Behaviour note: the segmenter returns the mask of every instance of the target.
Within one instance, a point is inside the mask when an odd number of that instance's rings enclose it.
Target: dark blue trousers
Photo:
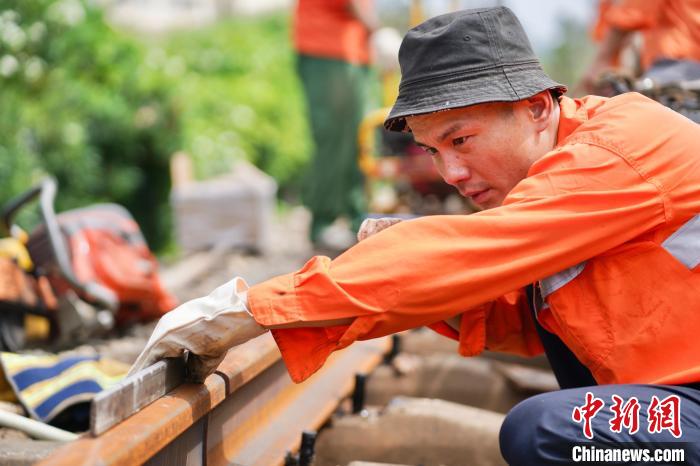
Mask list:
[[[528,399],[515,406],[507,415],[500,432],[500,446],[502,455],[510,466],[538,466],[575,464],[572,449],[580,446],[642,448],[654,448],[651,443],[663,443],[659,447],[680,448],[685,449],[685,462],[676,464],[700,465],[700,384],[688,386],[642,385],[597,385],[589,370],[584,366],[557,336],[548,332],[539,325],[535,311],[531,308],[533,319],[549,362],[562,390],[538,395]],[[649,409],[654,396],[660,402],[676,395],[680,403],[678,417],[681,436],[677,439],[668,428],[649,430]],[[639,403],[638,416],[638,431],[632,435],[627,427],[620,426],[620,432],[613,432],[609,422],[615,417],[613,395],[617,395],[624,403],[635,397]],[[588,391],[605,404],[590,421],[592,440],[584,436],[584,423],[575,421],[572,415],[575,408],[585,406]],[[530,304],[538,301],[537,290],[529,285],[526,290]],[[652,407],[652,413],[661,414],[668,405]],[[637,464],[632,462],[603,464]],[[642,464],[669,464],[661,462],[650,463]]]
[[[649,385],[604,385],[569,389],[537,395],[518,404],[508,413],[500,432],[500,446],[502,454],[510,466],[537,466],[573,464],[572,448],[577,445],[593,445],[597,448],[607,446],[649,448],[649,443],[664,443],[663,447],[677,448],[682,447],[685,451],[685,463],[677,464],[700,465],[700,389],[681,386]],[[668,428],[658,429],[661,424],[652,425],[653,434],[649,432],[648,411],[653,395],[660,401],[668,399],[669,395],[677,395],[680,401],[679,422],[682,437],[676,438]],[[620,434],[612,431],[609,422],[616,415],[610,408],[613,404],[612,395],[617,395],[626,402],[635,396],[639,403],[638,417],[639,429],[635,434],[629,434],[629,429],[621,425]],[[572,417],[573,409],[586,405],[586,392],[590,392],[597,398],[603,401],[604,405],[591,420],[592,441],[584,436],[583,422],[576,422]],[[654,414],[663,414],[661,405],[652,409],[652,418],[659,420]],[[628,462],[608,464],[637,464]],[[668,464],[664,463],[645,463],[650,464]]]

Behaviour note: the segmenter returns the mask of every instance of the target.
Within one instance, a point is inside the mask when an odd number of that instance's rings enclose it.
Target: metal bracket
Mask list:
[[[180,358],[169,358],[160,361],[125,379],[109,389],[98,393],[92,401],[90,408],[90,431],[93,436],[98,436],[120,422],[139,411],[146,406],[172,390],[183,382],[185,373],[184,360]]]

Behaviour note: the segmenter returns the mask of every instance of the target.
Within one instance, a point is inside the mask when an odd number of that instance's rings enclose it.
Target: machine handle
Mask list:
[[[42,181],[40,188],[40,209],[51,246],[55,259],[61,273],[73,288],[91,297],[98,304],[113,312],[117,311],[119,304],[118,298],[113,291],[95,282],[80,283],[74,275],[67,246],[54,210],[54,203],[57,187],[56,181],[52,178],[48,177]]]
[[[39,195],[44,184],[42,183],[12,199],[4,206],[0,215],[1,222],[0,227],[2,230],[0,233],[4,236],[9,236],[14,217],[19,209],[31,202]]]

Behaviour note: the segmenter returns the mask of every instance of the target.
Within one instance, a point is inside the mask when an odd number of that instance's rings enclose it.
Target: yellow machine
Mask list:
[[[411,134],[390,133],[383,129],[383,124],[398,93],[400,74],[396,72],[382,72],[381,80],[384,106],[368,113],[361,122],[358,132],[358,164],[365,177],[365,189],[370,213],[379,214],[417,214],[462,213],[473,212],[475,209],[459,196],[453,188],[444,183],[429,157],[414,143]],[[412,0],[409,17],[411,28],[425,19],[422,0]],[[452,0],[451,11],[459,9],[459,1]]]
[[[28,239],[28,234],[19,228],[13,228],[10,237],[0,239],[0,346],[6,349],[15,350],[23,346],[26,341],[46,340],[50,333],[50,322],[47,316],[28,313],[15,312],[18,308],[30,307],[40,314],[47,312],[55,306],[55,298],[45,277],[34,278],[30,273],[34,266],[26,246]]]

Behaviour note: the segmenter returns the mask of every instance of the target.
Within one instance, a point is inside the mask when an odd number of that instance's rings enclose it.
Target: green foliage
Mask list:
[[[169,189],[168,156],[180,146],[177,119],[168,93],[171,86],[155,73],[144,72],[142,46],[110,29],[104,22],[100,11],[80,0],[24,0],[20,2],[0,0],[0,163],[0,200],[6,200],[30,187],[47,174],[55,176],[59,183],[57,211],[77,207],[98,201],[111,201],[123,204],[133,213],[153,247],[158,248],[167,243],[170,227],[166,205]]]
[[[200,177],[210,177],[228,169],[232,160],[243,158],[251,161],[275,178],[285,189],[298,187],[301,171],[308,157],[311,144],[300,83],[296,76],[294,55],[290,45],[288,18],[283,15],[254,20],[248,19],[226,21],[201,31],[181,33],[170,38],[163,48],[154,48],[148,55],[148,65],[163,69],[176,80],[176,95],[182,118],[184,149],[193,156]]]
[[[562,18],[559,22],[560,30],[562,34],[561,41],[544,57],[543,66],[546,72],[555,80],[568,86],[570,90],[576,85],[582,74],[591,61],[595,49],[590,39],[587,26],[570,18]]]
[[[49,173],[59,180],[57,211],[108,201],[123,204],[135,215],[152,247],[159,250],[167,246],[171,230],[167,203],[170,186],[168,164],[171,153],[183,149],[193,156],[200,177],[205,178],[225,172],[236,158],[248,159],[276,178],[283,188],[295,188],[309,152],[310,143],[303,100],[295,71],[286,16],[229,21],[198,31],[176,33],[154,46],[114,31],[104,22],[101,11],[85,0],[0,0],[0,199],[0,203],[28,189]]]

